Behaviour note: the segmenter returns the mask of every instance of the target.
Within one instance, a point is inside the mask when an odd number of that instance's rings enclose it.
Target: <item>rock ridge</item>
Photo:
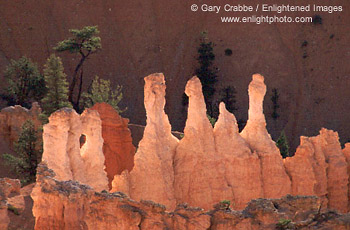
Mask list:
[[[258,199],[250,201],[243,211],[233,211],[224,203],[217,203],[215,207],[208,211],[198,208],[191,207],[186,204],[177,205],[176,209],[172,212],[167,211],[163,205],[150,201],[137,202],[120,192],[111,193],[105,192],[96,192],[92,188],[73,181],[59,181],[55,179],[55,173],[47,167],[46,163],[41,163],[38,168],[37,181],[32,193],[32,197],[34,201],[33,213],[36,218],[35,230],[58,229],[118,229],[122,230],[157,229],[192,229],[199,230],[210,229],[215,230],[234,229],[274,229],[281,223],[292,229],[314,229],[318,228],[329,229],[346,229],[350,227],[350,214],[343,215],[328,210],[320,211],[321,201],[315,196],[286,196],[279,199]],[[287,219],[287,223],[280,222]]]

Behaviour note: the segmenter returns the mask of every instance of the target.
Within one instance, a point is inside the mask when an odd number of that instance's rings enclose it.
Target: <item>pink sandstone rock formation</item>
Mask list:
[[[225,109],[225,105],[221,102],[219,118],[213,129],[206,115],[206,108],[199,79],[194,77],[188,81],[185,92],[189,97],[188,117],[183,137],[180,142],[171,134],[171,127],[167,116],[164,111],[165,99],[165,83],[163,74],[154,74],[145,78],[145,106],[147,114],[147,123],[144,134],[135,157],[135,165],[131,171],[125,170],[119,175],[115,175],[112,185],[112,194],[103,193],[95,194],[92,189],[78,183],[90,184],[97,180],[107,187],[107,178],[103,176],[103,162],[101,130],[101,121],[96,111],[88,110],[81,117],[72,110],[64,109],[53,114],[50,118],[50,123],[44,126],[44,153],[49,155],[47,162],[49,168],[54,170],[57,176],[43,165],[38,177],[38,183],[32,193],[34,204],[33,212],[37,221],[36,229],[46,229],[44,224],[53,220],[58,220],[50,226],[54,229],[80,225],[89,228],[99,229],[106,228],[133,229],[137,227],[144,229],[168,228],[173,229],[239,229],[247,229],[272,228],[279,219],[290,214],[278,215],[279,211],[287,209],[286,200],[259,203],[260,199],[239,214],[210,211],[211,218],[207,218],[205,212],[197,209],[189,213],[182,202],[209,210],[215,204],[223,200],[230,200],[234,209],[243,209],[250,199],[262,197],[269,198],[279,198],[287,194],[300,195],[318,195],[317,205],[304,204],[304,199],[290,198],[294,207],[302,204],[305,210],[310,205],[315,209],[325,211],[329,208],[344,212],[348,212],[349,198],[350,148],[348,144],[342,152],[337,133],[323,128],[317,137],[301,137],[301,143],[296,152],[295,156],[282,160],[280,153],[267,131],[262,104],[266,89],[262,75],[254,75],[249,87],[250,106],[248,123],[239,135],[235,117]],[[299,210],[293,214],[296,221],[303,219],[304,223],[314,223],[316,217],[311,217]],[[169,216],[162,205],[145,206],[143,200],[151,200],[166,205],[167,209],[174,212]],[[58,206],[48,212],[42,212],[50,201]],[[78,140],[81,134],[86,134],[86,141],[81,150]],[[142,203],[131,201],[117,191],[125,192],[129,197]],[[96,220],[96,215],[108,216],[107,220],[102,219]],[[97,145],[89,147],[90,140]],[[79,182],[67,182],[61,180],[76,180]],[[218,207],[223,211],[222,202]],[[241,217],[249,212],[249,217]],[[98,164],[91,167],[92,162]],[[95,152],[100,155],[94,157]]]
[[[39,114],[41,113],[41,109],[37,102],[34,102],[30,110],[27,109],[18,105],[7,107],[2,109],[0,113],[0,134],[12,145],[18,138],[21,131],[22,126],[26,120],[30,120],[33,122],[36,128],[40,127],[42,124],[39,118]]]
[[[254,75],[249,87],[250,106],[249,111],[249,119],[246,126],[241,134],[239,135],[235,117],[226,110],[224,104],[220,104],[220,115],[214,130],[206,117],[206,109],[199,79],[195,77],[188,81],[185,92],[189,97],[188,117],[184,133],[184,138],[178,143],[171,145],[176,147],[176,154],[167,154],[168,158],[153,157],[149,159],[140,154],[137,162],[143,160],[139,165],[149,165],[149,167],[143,166],[143,170],[137,169],[129,174],[126,170],[115,179],[113,192],[119,190],[127,193],[134,199],[152,199],[158,202],[166,203],[169,209],[169,201],[163,197],[159,198],[152,198],[149,191],[166,191],[174,194],[177,205],[184,202],[210,210],[213,204],[222,200],[230,200],[235,209],[242,209],[250,199],[261,197],[277,198],[287,194],[300,195],[318,195],[321,199],[323,208],[334,208],[343,212],[347,212],[348,198],[348,175],[346,159],[341,152],[337,134],[331,131],[321,130],[320,136],[309,138],[301,137],[301,143],[294,157],[283,160],[275,143],[267,132],[262,103],[266,90],[264,79],[261,75]],[[161,122],[152,122],[150,101],[154,100],[146,79],[145,94],[145,105],[149,119],[140,152],[145,152],[145,145],[149,150],[153,146],[152,151],[148,151],[148,156],[161,153],[155,146],[170,143],[165,139],[160,139],[156,133],[164,129]],[[167,165],[169,173],[157,176],[157,180],[152,179],[150,183],[145,183],[144,175],[154,175],[155,161],[159,165]],[[159,187],[168,176],[170,171],[174,176],[173,187]],[[164,113],[162,104],[160,111]],[[170,127],[166,133],[170,134]],[[167,119],[166,124],[170,126]],[[144,194],[146,190],[148,194]]]
[[[193,206],[198,206],[206,209],[210,209],[214,203],[224,200],[233,200],[232,190],[226,177],[225,172],[225,164],[224,157],[216,152],[215,142],[213,128],[207,117],[205,101],[202,92],[202,86],[198,77],[193,77],[187,83],[185,93],[189,98],[188,115],[184,131],[184,135],[176,149],[176,154],[174,160],[174,168],[175,180],[174,184],[175,194],[178,203],[187,203]]]
[[[83,160],[81,159],[80,150],[79,139],[82,133],[80,116],[72,109],[64,108],[53,113],[49,118],[49,123],[43,126],[43,152],[42,161],[46,161],[49,167],[56,172],[56,178],[61,181],[70,180],[76,180],[85,183],[85,178],[84,174],[85,170]]]
[[[135,148],[132,143],[131,133],[128,127],[129,120],[121,117],[115,109],[110,105],[106,103],[97,103],[90,109],[98,111],[102,122],[102,136],[104,141],[103,144],[103,151],[105,158],[105,168],[109,182],[109,186],[111,189],[111,183],[115,175],[120,174],[125,170],[131,171],[134,165],[134,160]]]
[[[340,146],[338,133],[333,131],[322,128],[320,132],[320,135],[315,138],[316,139],[315,146],[322,148],[320,149],[324,154],[326,163],[328,164],[327,173],[327,186],[328,196],[327,194],[328,202],[328,208],[337,210],[341,212],[348,212],[348,187],[349,173],[347,170],[348,165],[347,164],[346,159],[342,151]]]
[[[98,112],[90,109],[86,109],[81,115],[82,129],[82,134],[86,136],[85,144],[81,147],[80,152],[81,157],[84,163],[85,171],[84,175],[85,177],[85,183],[93,187],[96,191],[108,190],[108,180],[107,175],[104,169],[105,167],[105,160],[103,152],[103,146],[102,129],[101,120]]]
[[[244,208],[250,200],[263,197],[260,161],[256,153],[251,151],[248,145],[238,132],[238,128],[235,116],[227,111],[223,102],[220,102],[219,109],[220,114],[214,128],[214,135],[217,154],[224,157],[223,161],[225,162],[225,177],[232,190],[233,198],[233,202],[231,202],[233,208],[239,210]]]
[[[102,150],[103,141],[101,131],[101,123],[98,112],[93,110],[86,110],[80,117],[73,109],[63,108],[53,113],[49,118],[49,123],[43,126],[43,139],[44,143],[42,160],[47,162],[48,166],[56,172],[56,178],[63,181],[70,180],[75,180],[89,185],[98,191],[104,190],[108,189],[108,180],[104,168],[104,156]],[[83,133],[86,137],[86,142],[80,149],[80,138]]]
[[[275,229],[278,222],[282,219],[288,219],[292,221],[284,228],[293,229],[348,229],[350,225],[350,215],[340,215],[326,210],[320,211],[320,201],[317,197],[287,196],[280,199],[262,199],[252,200],[243,211],[232,211],[226,205],[218,204],[211,211],[205,211],[200,208],[193,208],[186,205],[178,205],[174,212],[168,212],[163,205],[148,201],[135,202],[122,193],[97,193],[88,187],[73,181],[64,182],[55,180],[53,171],[47,168],[44,163],[38,167],[37,183],[31,195],[34,201],[33,212],[35,220],[35,230],[46,230],[91,229],[98,230],[107,229],[130,230],[152,230],[159,229],[180,230],[184,229],[199,230],[227,230],[250,229],[254,230],[263,229]]]
[[[142,140],[140,141],[138,149],[135,155],[135,162],[133,170],[129,173],[125,171],[121,176],[116,175],[112,184],[113,188],[112,191],[122,191],[128,194],[132,199],[139,200],[150,200],[164,204],[170,209],[174,209],[176,203],[173,185],[174,181],[173,160],[176,146],[178,145],[178,141],[171,133],[171,127],[167,116],[164,111],[165,101],[165,82],[163,74],[153,74],[145,78],[144,101],[147,117],[147,123]]]
[[[349,178],[348,183],[348,193],[349,197],[348,200],[349,200],[348,207],[348,211],[350,211],[350,143],[346,143],[344,149],[342,151],[344,155],[347,162],[347,170]]]
[[[248,144],[251,150],[256,152],[260,159],[262,173],[263,191],[265,198],[276,198],[281,197],[291,192],[291,184],[290,179],[286,173],[280,153],[275,143],[271,138],[267,131],[265,117],[263,113],[263,100],[266,93],[266,86],[264,83],[264,77],[258,74],[255,74],[249,86],[249,101],[248,120],[246,125],[241,134]]]
[[[321,129],[319,136],[307,138],[305,137],[301,137],[301,144],[298,148],[294,157],[288,158],[285,161],[286,168],[288,173],[292,179],[293,194],[304,195],[316,195],[321,198],[322,204],[324,208],[329,208],[344,212],[348,212],[348,195],[349,187],[348,189],[349,177],[348,164],[346,158],[347,153],[346,149],[342,152],[337,132],[325,129]]]
[[[291,195],[316,195],[315,191],[317,182],[316,177],[314,170],[317,168],[316,163],[313,146],[310,142],[307,137],[300,137],[300,146],[298,147],[294,156],[284,159],[284,164],[287,172],[291,179],[292,186],[292,190]]]

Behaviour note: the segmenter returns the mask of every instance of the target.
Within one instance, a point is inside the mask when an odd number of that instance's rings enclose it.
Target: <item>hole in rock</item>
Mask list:
[[[82,147],[86,142],[86,137],[83,133],[80,137],[79,142],[80,140],[80,148],[82,148]]]

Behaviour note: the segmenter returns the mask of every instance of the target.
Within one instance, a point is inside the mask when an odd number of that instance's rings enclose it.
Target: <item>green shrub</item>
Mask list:
[[[117,85],[116,89],[112,90],[110,81],[108,80],[101,79],[97,76],[96,76],[91,85],[87,93],[85,91],[82,96],[83,96],[84,107],[88,108],[93,106],[94,104],[102,102],[105,102],[111,105],[114,109],[118,111],[118,113],[122,113],[126,111],[127,109],[128,108],[120,109],[120,108],[118,104],[120,103],[123,97],[122,90],[122,86]]]
[[[16,215],[20,215],[19,210],[15,207],[11,205],[8,205],[8,210],[12,212]]]
[[[289,227],[292,222],[290,219],[280,219],[276,225],[276,228],[282,230],[289,229]]]
[[[220,203],[225,205],[230,206],[231,202],[228,200],[223,200],[221,201],[220,202]]]
[[[212,126],[213,127],[214,127],[217,120],[216,118],[212,117],[208,114],[207,113],[207,118],[208,118]]]

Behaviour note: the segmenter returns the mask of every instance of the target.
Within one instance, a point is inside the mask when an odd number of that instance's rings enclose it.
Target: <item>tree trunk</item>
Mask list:
[[[78,93],[77,100],[76,104],[77,102],[77,107],[76,111],[79,112],[80,112],[80,107],[79,107],[81,95],[83,82],[83,67],[81,68],[80,79],[79,89]]]
[[[79,102],[78,101],[74,101],[73,98],[75,86],[77,82],[78,78],[78,73],[84,62],[87,56],[82,55],[80,61],[76,67],[73,76],[72,81],[69,87],[69,91],[68,98],[69,102],[72,104],[74,109],[77,110],[78,110],[79,104],[78,104]]]

